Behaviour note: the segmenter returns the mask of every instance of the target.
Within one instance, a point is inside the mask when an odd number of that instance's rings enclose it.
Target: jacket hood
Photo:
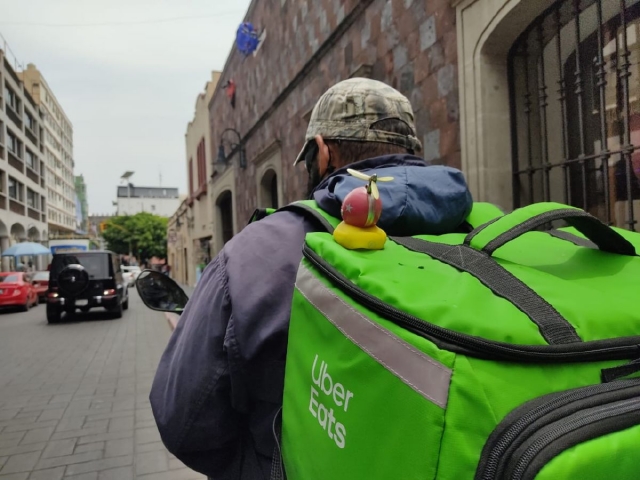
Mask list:
[[[322,209],[334,217],[341,218],[340,210],[344,199],[353,189],[363,186],[365,182],[352,176],[347,172],[347,168],[358,170],[368,175],[376,173],[380,176],[392,176],[394,181],[377,183],[383,207],[381,217],[377,225],[389,235],[402,236],[450,233],[462,224],[471,210],[473,202],[471,194],[461,171],[450,167],[429,164],[422,159],[412,155],[388,155],[357,162],[337,170],[323,181],[313,192],[312,197]]]

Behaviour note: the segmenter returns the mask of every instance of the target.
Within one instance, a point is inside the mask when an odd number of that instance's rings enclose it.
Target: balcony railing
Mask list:
[[[15,112],[11,106],[7,105],[6,111],[7,115],[19,129],[22,129],[22,121],[19,115]]]
[[[40,213],[36,210],[32,208],[28,208],[28,216],[33,219],[39,221],[40,221]]]
[[[17,201],[11,198],[9,204],[10,208],[9,208],[11,212],[21,215],[25,215],[25,207]]]
[[[21,80],[20,80],[10,63],[7,60],[5,56],[4,61],[5,69],[10,75],[17,84],[19,84]]]
[[[9,151],[8,154],[9,165],[18,170],[22,173],[24,173],[24,165],[23,163],[13,152]]]
[[[24,94],[25,97],[29,103],[33,108],[33,109],[37,111],[37,106],[34,100],[26,88],[25,87]]]
[[[28,138],[32,141],[34,145],[38,146],[38,140],[35,134],[27,127],[25,129],[25,133]]]
[[[28,167],[26,170],[27,177],[37,184],[39,183],[39,178],[38,174]]]

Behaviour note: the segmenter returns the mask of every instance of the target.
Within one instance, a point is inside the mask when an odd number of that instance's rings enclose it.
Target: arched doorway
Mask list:
[[[637,1],[611,2],[604,0],[559,0],[533,21],[513,45],[509,57],[510,96],[514,207],[540,201],[557,201],[583,208],[607,223],[635,230],[640,220],[640,72],[637,66],[640,53],[640,5]]]
[[[35,227],[30,227],[27,233],[27,237],[30,242],[40,242],[41,239],[39,230]]]
[[[18,223],[16,223],[11,226],[10,233],[11,238],[13,242],[20,242],[25,240],[26,238],[26,232],[25,228],[22,224]]]
[[[271,168],[264,173],[260,183],[260,196],[259,200],[261,208],[279,208],[278,195],[278,180],[276,172]]]
[[[216,201],[217,213],[217,225],[218,245],[222,246],[228,242],[234,236],[233,223],[233,198],[230,190],[226,190],[220,195]]]

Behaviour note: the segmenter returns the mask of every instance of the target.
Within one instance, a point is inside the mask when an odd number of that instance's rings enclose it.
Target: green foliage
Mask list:
[[[154,256],[165,259],[167,250],[167,227],[168,219],[148,213],[139,213],[132,216],[122,216],[114,217],[107,222],[105,230],[102,234],[110,250],[116,253],[127,255],[130,249],[137,258],[141,260],[148,259]]]

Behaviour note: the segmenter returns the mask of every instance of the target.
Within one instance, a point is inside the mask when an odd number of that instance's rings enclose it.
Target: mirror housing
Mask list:
[[[149,308],[153,310],[180,314],[184,309],[189,299],[183,289],[173,280],[164,274],[151,270],[144,270],[139,274],[135,284],[138,292],[144,304]]]

